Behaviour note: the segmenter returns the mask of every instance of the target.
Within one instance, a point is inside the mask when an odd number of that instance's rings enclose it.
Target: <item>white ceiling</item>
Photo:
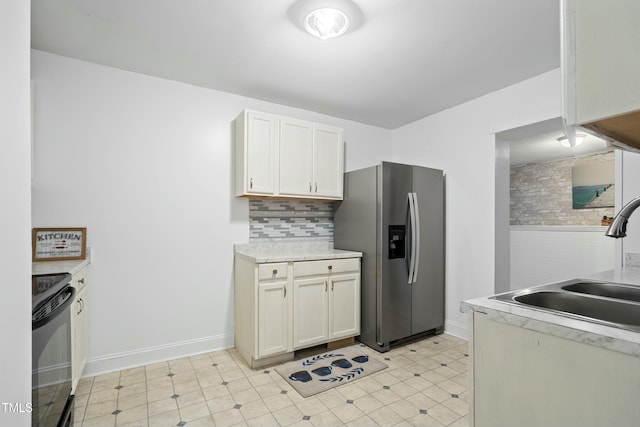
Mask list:
[[[322,41],[304,33],[301,22],[303,10],[320,5],[319,0],[32,0],[32,48],[142,73],[300,108],[391,129],[559,67],[559,0],[322,0],[324,4],[340,4],[351,13],[354,23],[349,32],[340,38]]]
[[[497,135],[498,139],[509,143],[510,165],[515,166],[531,163],[540,163],[564,158],[585,156],[606,151],[612,150],[609,144],[604,140],[589,134],[583,133],[586,137],[580,146],[569,148],[562,147],[557,140],[564,135],[562,128],[562,122],[560,118],[556,118],[502,132]]]

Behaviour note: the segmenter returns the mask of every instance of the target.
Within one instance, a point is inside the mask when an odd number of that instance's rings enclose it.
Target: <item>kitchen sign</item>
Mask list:
[[[32,233],[32,261],[73,260],[86,258],[86,228],[33,228]]]

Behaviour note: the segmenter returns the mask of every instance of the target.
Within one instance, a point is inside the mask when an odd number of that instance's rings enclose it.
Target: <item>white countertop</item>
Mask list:
[[[468,313],[473,311],[486,314],[490,319],[501,322],[544,333],[640,357],[640,333],[623,329],[589,322],[554,314],[544,310],[526,307],[483,297],[461,302],[461,312]],[[640,286],[640,267],[626,267],[590,275],[586,279],[614,282]]]
[[[236,256],[241,256],[249,259],[257,263],[300,261],[331,259],[338,259],[362,257],[362,253],[358,252],[334,249],[332,242],[322,241],[295,241],[293,242],[274,242],[254,243],[238,244],[234,245],[234,251]]]
[[[90,263],[89,257],[85,258],[87,259],[81,260],[46,261],[32,262],[32,275],[47,274],[69,273],[73,275],[79,272]]]

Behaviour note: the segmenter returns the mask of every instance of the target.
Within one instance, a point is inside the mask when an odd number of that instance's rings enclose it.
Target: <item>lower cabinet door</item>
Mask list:
[[[258,309],[258,358],[276,354],[286,352],[288,348],[289,336],[288,337],[290,313],[288,301],[290,297],[286,286],[286,282],[276,282],[278,283],[259,284]]]
[[[318,343],[326,342],[329,336],[328,329],[328,278],[323,277],[319,278],[299,279],[294,279],[293,328],[293,349],[311,346]]]
[[[335,277],[330,280],[330,299],[329,303],[330,321],[330,328],[329,339],[337,339],[359,335],[360,331],[360,278],[359,274],[354,274]]]

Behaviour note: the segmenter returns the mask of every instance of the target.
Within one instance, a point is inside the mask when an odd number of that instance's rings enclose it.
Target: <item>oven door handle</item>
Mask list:
[[[64,312],[74,301],[76,292],[72,286],[67,286],[36,309],[36,313],[44,309],[44,307],[50,304],[55,298],[62,298],[68,294],[67,298],[62,303],[58,305],[45,315],[32,320],[32,331],[44,326]]]

